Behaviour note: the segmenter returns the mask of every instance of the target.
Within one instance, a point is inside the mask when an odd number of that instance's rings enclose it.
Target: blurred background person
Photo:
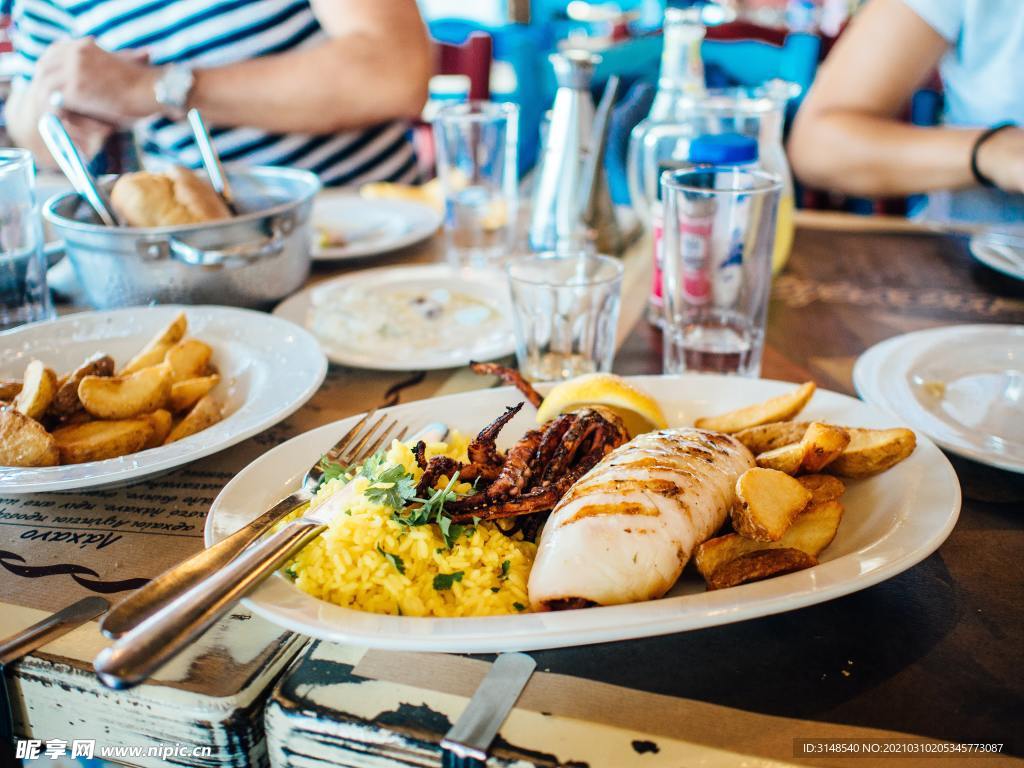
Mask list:
[[[411,181],[417,174],[409,121],[418,115],[425,101],[431,65],[428,38],[414,0],[95,0],[85,3],[66,0],[13,0],[11,36],[18,56],[17,78],[5,109],[9,133],[16,142],[48,158],[36,128],[40,115],[57,106],[80,150],[90,156],[100,151],[116,128],[131,128],[147,164],[174,163],[199,168],[200,157],[184,114],[194,106],[203,113],[223,162],[247,165],[285,165],[314,170],[325,185],[354,185],[376,180]]]
[[[1024,123],[1024,3],[1019,0],[871,0],[855,16],[822,65],[814,83],[795,120],[788,147],[794,172],[807,184],[862,196],[899,196],[927,193],[924,217],[935,220],[1024,224],[1024,129],[1018,126]],[[913,92],[928,79],[938,65],[945,101],[942,125],[934,127],[913,126],[899,119]]]

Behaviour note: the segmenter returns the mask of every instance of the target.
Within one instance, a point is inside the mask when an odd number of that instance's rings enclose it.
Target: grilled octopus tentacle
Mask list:
[[[471,362],[470,367],[474,373],[482,375],[495,375],[507,383],[517,388],[535,408],[539,408],[543,400],[542,396],[530,385],[517,370],[494,363]]]
[[[452,458],[445,456],[435,456],[430,459],[416,487],[417,496],[424,498],[433,488],[437,481],[442,475],[446,475],[450,478],[454,476],[454,473],[461,470],[461,465]],[[462,476],[460,471],[460,480]]]
[[[506,453],[506,460],[498,476],[485,492],[488,498],[500,498],[504,496],[517,496],[526,488],[531,478],[530,460],[542,439],[543,433],[539,428],[530,431]]]
[[[524,403],[521,402],[517,405],[507,407],[505,412],[482,430],[468,446],[467,453],[471,464],[479,466],[500,466],[504,461],[497,450],[495,441],[502,428],[522,409]]]

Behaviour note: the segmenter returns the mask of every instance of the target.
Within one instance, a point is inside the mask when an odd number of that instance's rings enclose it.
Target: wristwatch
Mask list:
[[[170,64],[164,67],[154,86],[154,95],[156,100],[164,109],[165,115],[177,119],[184,118],[187,109],[189,96],[195,81],[195,77],[191,68],[181,64]]]

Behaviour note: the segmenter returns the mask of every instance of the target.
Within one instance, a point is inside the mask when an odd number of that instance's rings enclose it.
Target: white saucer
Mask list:
[[[317,261],[347,260],[382,254],[415,244],[430,237],[436,232],[442,221],[441,214],[429,206],[411,201],[384,199],[367,200],[349,193],[327,193],[319,195],[314,203],[313,216],[314,236],[313,259]],[[319,245],[320,235],[323,230],[341,235],[347,241],[344,245],[325,247]]]

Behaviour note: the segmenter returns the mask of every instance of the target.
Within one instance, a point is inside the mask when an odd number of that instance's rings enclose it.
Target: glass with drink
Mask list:
[[[530,381],[565,380],[585,373],[610,371],[614,355],[623,268],[621,263],[613,258],[584,251],[560,251],[556,253],[545,253],[513,261],[507,267],[511,292],[519,371]]]
[[[771,283],[771,264],[776,225],[776,215],[782,184],[775,174],[729,166],[703,166],[698,168],[664,173],[661,180],[664,206],[663,267],[664,326],[663,330],[664,373],[701,372],[726,373],[755,377],[760,373],[766,315]]]
[[[54,314],[46,282],[46,261],[43,249],[42,227],[35,200],[35,178],[32,154],[24,149],[0,148],[0,331],[25,323],[48,319]]]
[[[445,106],[438,111],[433,123],[438,172],[445,199],[445,228],[449,261],[459,266],[493,266],[502,261],[509,251],[514,237],[517,214],[517,136],[518,108],[512,104],[473,101]]]

